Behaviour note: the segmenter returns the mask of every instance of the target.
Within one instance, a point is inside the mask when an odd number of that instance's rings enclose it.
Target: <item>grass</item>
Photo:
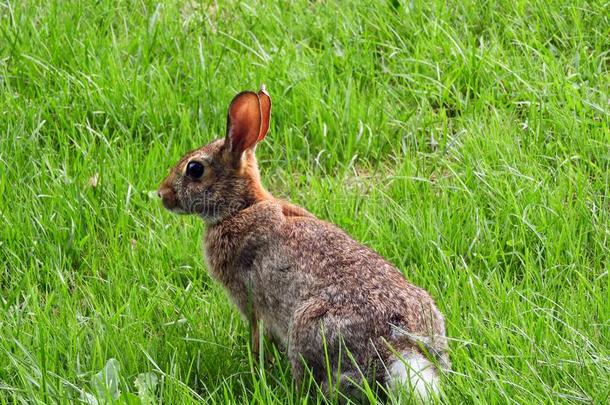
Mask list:
[[[186,151],[224,134],[226,107],[234,93],[266,83],[275,103],[270,134],[257,151],[267,187],[337,224],[396,264],[410,280],[431,292],[446,317],[454,372],[444,378],[443,403],[607,403],[610,397],[610,4],[603,1],[580,2],[567,0],[292,2],[96,1],[0,1],[0,6],[0,370],[0,404],[71,402],[80,398],[93,404],[99,382],[110,373],[118,379],[119,402],[316,403],[323,399],[303,396],[294,388],[284,357],[260,369],[248,351],[248,330],[221,290],[207,275],[200,249],[203,224],[195,218],[176,217],[163,210],[152,193],[171,165]]]

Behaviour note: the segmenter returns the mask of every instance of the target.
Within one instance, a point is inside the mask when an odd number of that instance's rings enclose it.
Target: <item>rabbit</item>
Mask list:
[[[408,282],[400,271],[373,250],[357,242],[341,229],[316,217],[305,209],[272,196],[261,183],[255,152],[257,144],[265,138],[270,126],[271,99],[263,86],[259,92],[245,91],[234,96],[228,109],[226,136],[188,153],[173,168],[157,190],[164,207],[173,212],[199,215],[206,224],[204,254],[210,276],[224,287],[228,296],[252,328],[252,351],[259,351],[259,325],[263,328],[264,335],[285,349],[293,378],[299,387],[308,371],[325,392],[338,389],[348,393],[364,381],[381,383],[390,391],[407,387],[408,392],[424,400],[439,390],[440,371],[450,369],[444,319],[428,292]]]

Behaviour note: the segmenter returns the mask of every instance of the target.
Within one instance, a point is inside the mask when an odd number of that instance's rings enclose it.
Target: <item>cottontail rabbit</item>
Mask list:
[[[204,246],[209,272],[226,290],[229,296],[253,329],[253,350],[258,350],[258,325],[262,323],[265,335],[286,347],[293,376],[298,383],[302,381],[307,366],[315,379],[326,390],[335,384],[346,391],[362,380],[382,382],[391,389],[405,385],[421,398],[438,389],[438,368],[449,368],[443,317],[426,291],[409,283],[395,267],[371,249],[357,242],[339,228],[317,218],[304,209],[273,197],[261,186],[255,153],[256,144],[263,140],[269,128],[271,100],[263,88],[258,93],[247,91],[238,94],[229,105],[226,136],[187,154],[180,160],[160,186],[158,193],[165,207],[173,212],[200,215],[207,224]],[[331,368],[332,381],[328,382],[327,363]]]

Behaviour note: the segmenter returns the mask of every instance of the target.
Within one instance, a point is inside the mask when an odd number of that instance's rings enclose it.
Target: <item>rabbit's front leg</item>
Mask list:
[[[256,317],[252,316],[250,321],[251,339],[251,347],[252,353],[255,358],[258,358],[260,353],[260,338],[259,323]]]

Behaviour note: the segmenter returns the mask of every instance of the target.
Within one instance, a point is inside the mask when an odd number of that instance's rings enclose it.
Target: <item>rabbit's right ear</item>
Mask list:
[[[254,146],[258,140],[260,134],[262,122],[261,105],[257,94],[250,91],[245,91],[236,95],[230,104],[227,119],[227,132],[225,144],[229,144],[229,150],[234,164],[240,161],[244,151]]]
[[[257,142],[262,141],[266,135],[269,129],[270,124],[271,106],[271,99],[265,88],[264,83],[258,93],[259,100],[261,108],[261,126]]]

